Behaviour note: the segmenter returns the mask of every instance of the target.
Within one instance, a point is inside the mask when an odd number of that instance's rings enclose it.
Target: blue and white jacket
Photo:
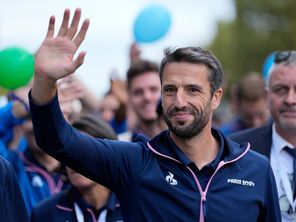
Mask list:
[[[101,139],[95,139],[81,133],[70,126],[64,119],[59,107],[56,96],[51,103],[41,106],[35,105],[30,98],[31,111],[36,140],[40,147],[53,156],[76,171],[109,188],[115,192],[119,200],[124,221],[136,222],[141,221],[201,221],[224,221],[238,221],[243,222],[264,221],[268,222],[281,221],[277,195],[277,191],[272,171],[267,159],[259,154],[249,150],[249,144],[238,144],[229,140],[213,128],[221,145],[224,145],[225,155],[208,182],[205,189],[202,189],[197,177],[191,168],[192,163],[181,150],[167,145],[169,135],[168,131],[163,132],[148,142],[140,138],[134,143]]]
[[[28,212],[30,214],[33,207],[42,200],[60,191],[66,187],[66,186],[61,178],[61,175],[57,173],[51,173],[46,170],[35,158],[27,144],[23,139],[21,143],[17,150],[10,150],[7,146],[7,144],[11,139],[14,126],[22,124],[24,121],[24,119],[19,119],[15,117],[12,112],[13,103],[11,102],[5,106],[0,109],[0,156],[4,157],[7,161],[11,163],[16,174],[17,180],[19,184],[23,197],[25,201]]]

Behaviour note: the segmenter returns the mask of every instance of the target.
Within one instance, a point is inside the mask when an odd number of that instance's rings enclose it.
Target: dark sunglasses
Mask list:
[[[282,62],[286,62],[290,60],[292,57],[296,57],[296,51],[279,51],[275,53],[274,62],[277,64]]]

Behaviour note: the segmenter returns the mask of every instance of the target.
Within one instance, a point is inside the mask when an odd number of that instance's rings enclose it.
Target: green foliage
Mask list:
[[[274,51],[279,50],[295,49],[296,43],[296,5],[294,0],[258,0],[254,1],[246,0],[236,0],[236,16],[235,20],[228,24],[226,23],[220,23],[218,27],[218,34],[209,48],[220,60],[224,68],[227,79],[229,85],[238,80],[244,73],[251,71],[256,71],[261,72],[265,58]]]

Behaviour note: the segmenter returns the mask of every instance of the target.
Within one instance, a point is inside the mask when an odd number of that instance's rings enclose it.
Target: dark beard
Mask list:
[[[188,140],[199,134],[204,128],[208,122],[210,117],[210,104],[207,104],[207,105],[204,110],[199,111],[193,107],[186,107],[182,109],[179,109],[175,107],[170,108],[168,111],[163,114],[164,119],[168,126],[171,131],[177,136],[186,140]],[[171,120],[171,117],[177,112],[181,112],[179,111],[188,112],[192,114],[194,118],[193,122],[190,123],[186,125],[186,122],[182,121],[178,121],[177,123],[173,124]]]

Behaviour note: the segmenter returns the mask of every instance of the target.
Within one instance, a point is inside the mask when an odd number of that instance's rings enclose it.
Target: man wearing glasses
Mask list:
[[[280,51],[275,54],[274,63],[270,71],[268,80],[266,86],[267,99],[268,105],[273,121],[262,127],[255,128],[230,135],[232,139],[238,142],[246,141],[250,142],[252,148],[256,151],[267,156],[270,160],[271,165],[275,175],[279,198],[279,202],[282,216],[282,221],[286,222],[291,221],[296,221],[296,51]]]

